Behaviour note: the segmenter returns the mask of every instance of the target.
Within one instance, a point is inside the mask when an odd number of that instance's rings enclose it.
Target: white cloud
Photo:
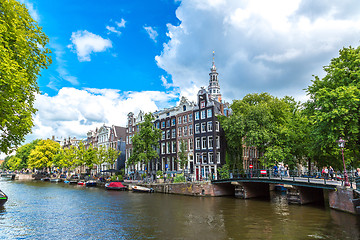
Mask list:
[[[122,34],[121,33],[121,31],[117,29],[120,28],[125,28],[125,23],[127,22],[123,19],[122,18],[120,22],[115,21],[116,26],[115,27],[113,26],[106,26],[107,31],[108,29],[108,34],[113,33],[117,34],[118,35]]]
[[[150,27],[144,26],[144,28],[148,34],[151,39],[155,42],[157,41],[156,39],[158,35],[157,31],[153,28],[149,26]]]
[[[136,113],[140,111],[150,112],[170,106],[168,102],[178,98],[176,94],[156,91],[132,92],[124,92],[114,89],[96,89],[92,88],[80,90],[73,88],[61,88],[56,96],[40,95],[36,96],[35,106],[38,110],[35,116],[35,126],[33,129],[33,133],[27,136],[27,142],[37,138],[45,139],[55,135],[58,138],[70,137],[85,138],[88,130],[93,130],[103,124],[111,125],[126,126],[127,115],[130,111]]]
[[[121,19],[120,23],[116,21],[115,22],[118,27],[121,28],[125,27],[126,21],[123,19]]]
[[[73,31],[71,38],[72,44],[71,44],[67,46],[75,52],[76,52],[78,57],[79,61],[90,61],[90,54],[94,52],[103,52],[107,49],[112,47],[112,43],[109,39],[105,39],[100,36],[87,31],[86,30],[82,31],[78,30],[80,31],[74,32]]]
[[[338,56],[338,50],[345,46],[358,46],[360,31],[360,6],[356,0],[339,1],[281,0],[246,0],[242,1],[210,0],[183,0],[177,10],[176,15],[181,23],[178,27],[168,24],[168,36],[170,40],[164,44],[162,53],[155,57],[157,64],[171,76],[173,87],[179,87],[182,95],[190,94],[192,90],[202,86],[207,86],[212,57],[212,50],[216,51],[215,61],[218,71],[222,94],[226,100],[238,99],[249,93],[266,91],[278,96],[291,95],[300,100],[306,98],[304,88],[311,84],[312,75],[323,75],[322,67],[329,64],[332,57]],[[163,82],[165,87],[167,82]]]

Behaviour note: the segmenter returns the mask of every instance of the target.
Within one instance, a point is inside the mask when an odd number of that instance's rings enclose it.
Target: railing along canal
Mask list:
[[[317,171],[309,171],[285,170],[283,171],[271,169],[256,169],[252,170],[237,170],[229,171],[229,173],[218,176],[218,180],[222,181],[231,180],[244,180],[248,179],[259,180],[264,179],[281,181],[288,182],[303,182],[319,184],[330,185],[335,185],[344,186],[344,176],[342,172],[337,172],[325,174]],[[350,173],[349,176],[350,187],[353,188],[353,182],[355,184],[355,180],[356,178],[354,174]]]

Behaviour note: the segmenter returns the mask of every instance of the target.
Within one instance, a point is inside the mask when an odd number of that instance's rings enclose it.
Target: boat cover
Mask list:
[[[108,186],[106,187],[115,188],[124,188],[125,186],[120,182],[110,182]]]

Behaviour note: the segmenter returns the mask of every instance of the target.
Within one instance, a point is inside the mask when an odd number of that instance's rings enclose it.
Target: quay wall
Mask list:
[[[213,197],[222,196],[234,196],[234,187],[229,184],[212,184],[209,182],[193,182],[189,183],[164,183],[158,184],[160,183],[152,184],[137,184],[142,186],[152,188],[155,192],[162,193],[175,194],[191,196],[209,196]]]

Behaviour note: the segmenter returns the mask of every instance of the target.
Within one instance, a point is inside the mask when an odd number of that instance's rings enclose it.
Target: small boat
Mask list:
[[[7,195],[0,190],[0,207],[4,205],[8,199]]]
[[[41,178],[41,181],[50,181],[50,178],[46,177],[45,178]]]
[[[94,180],[87,180],[89,181],[85,181],[87,182],[85,183],[87,187],[91,187],[96,186],[97,182]]]
[[[109,182],[111,183],[106,183],[105,185],[105,189],[108,190],[127,190],[127,187],[125,186],[120,182]]]
[[[141,186],[132,186],[132,191],[137,192],[148,192],[150,193],[155,191],[151,188],[149,188]]]
[[[61,182],[62,182],[62,179],[54,178],[56,179],[50,179],[50,182],[56,182],[54,183]]]
[[[71,181],[65,180],[64,179],[64,183],[69,184],[70,182]]]
[[[78,184],[78,180],[77,180],[71,179],[73,180],[69,180],[69,184]]]
[[[85,182],[84,181],[80,181],[76,184],[79,185],[80,185],[84,186],[85,184]]]

